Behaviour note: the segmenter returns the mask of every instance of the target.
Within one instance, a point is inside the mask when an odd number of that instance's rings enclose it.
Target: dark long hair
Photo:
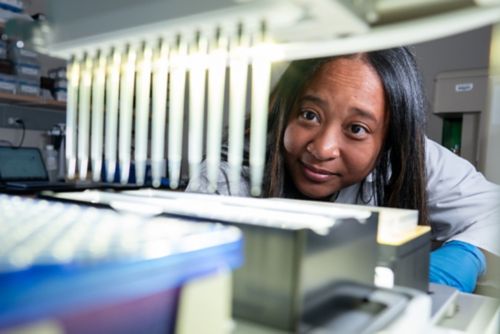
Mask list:
[[[424,136],[426,103],[423,91],[421,78],[413,55],[408,48],[400,47],[391,49],[364,53],[360,55],[342,56],[347,57],[361,56],[364,61],[376,70],[383,84],[389,121],[386,137],[373,172],[374,179],[372,192],[376,205],[419,210],[419,224],[427,225],[425,158]],[[305,88],[323,65],[337,57],[295,61],[291,63],[277,84],[271,95],[268,134],[267,165],[263,193],[264,197],[287,197],[286,189],[291,181],[286,172],[283,143],[284,132],[298,99]],[[368,201],[362,198],[363,190],[369,183],[362,182],[358,195],[361,200]]]

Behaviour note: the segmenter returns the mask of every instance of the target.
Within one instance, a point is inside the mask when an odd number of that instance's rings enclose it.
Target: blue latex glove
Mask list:
[[[473,292],[475,288],[478,277],[486,271],[486,260],[484,254],[476,247],[467,243],[459,241],[450,241],[431,253],[430,260],[430,267],[429,278],[430,282],[452,286],[463,292]]]

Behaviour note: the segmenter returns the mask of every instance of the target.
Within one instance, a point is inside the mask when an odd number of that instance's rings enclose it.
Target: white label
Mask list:
[[[67,93],[65,92],[56,92],[56,100],[62,101],[66,101],[67,99]]]
[[[464,92],[468,92],[473,90],[474,86],[474,84],[472,83],[460,83],[455,85],[455,91],[459,93]]]
[[[21,73],[24,74],[30,75],[37,76],[39,73],[38,69],[29,67],[21,67]]]
[[[19,51],[20,55],[24,56],[25,57],[33,58],[37,58],[37,54],[35,52],[24,49],[20,49]]]
[[[22,92],[28,93],[30,94],[34,94],[38,95],[38,87],[31,86],[27,85],[21,85],[20,87]]]
[[[58,80],[57,82],[56,80],[55,87],[58,88],[67,88],[67,81],[65,80]]]
[[[15,85],[11,83],[7,82],[0,81],[0,89],[2,89],[12,91],[15,89]]]

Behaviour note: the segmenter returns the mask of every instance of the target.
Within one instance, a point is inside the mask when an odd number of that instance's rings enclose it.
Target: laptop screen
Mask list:
[[[48,181],[48,177],[43,158],[39,149],[38,148],[26,147],[15,148],[9,147],[0,147],[0,180],[5,182],[8,181]]]

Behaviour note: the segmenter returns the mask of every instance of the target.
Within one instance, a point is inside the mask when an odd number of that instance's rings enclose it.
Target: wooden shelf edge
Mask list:
[[[57,110],[64,111],[66,110],[66,102],[42,98],[37,96],[19,95],[4,92],[0,92],[0,102],[22,106],[37,108],[44,108]]]

